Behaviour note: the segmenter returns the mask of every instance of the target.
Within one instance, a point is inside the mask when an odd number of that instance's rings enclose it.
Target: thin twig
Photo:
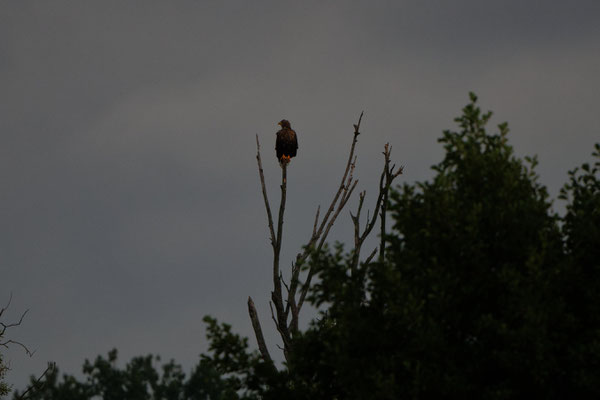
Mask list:
[[[20,395],[15,396],[16,399],[23,400],[27,398],[26,396],[30,393],[32,389],[41,387],[40,382],[53,367],[54,369],[54,363],[48,363],[48,366],[40,377]],[[13,344],[21,347],[30,358],[35,354],[35,350],[31,351],[26,345],[21,342],[10,339],[0,342],[1,347],[9,348],[9,345]],[[18,322],[10,323],[6,324],[0,321],[1,330],[0,328],[0,338],[2,338],[8,328],[12,328],[21,325],[25,317],[29,311],[29,309],[23,312]],[[12,293],[11,291],[7,305],[0,309],[0,317],[5,313],[3,312],[9,308],[12,300]]]
[[[390,163],[392,147],[388,142],[384,148],[385,168],[384,166],[385,178],[385,188],[379,188],[384,190],[384,196],[382,202],[380,217],[381,225],[380,240],[381,238],[379,259],[383,262],[385,258],[386,227],[386,218],[389,190],[392,182],[395,178],[403,173],[404,166],[402,166],[394,173],[395,164],[390,167]]]
[[[281,282],[285,288],[288,293],[290,289],[289,287],[286,283],[283,277],[281,271],[280,274],[280,278]],[[292,263],[292,271],[295,267],[293,261]]]
[[[364,263],[366,264],[364,265],[368,265],[376,254],[377,252],[377,248],[375,248],[372,252],[367,258]]]
[[[7,329],[19,326],[21,325],[25,317],[29,311],[27,308],[22,314],[18,321],[16,322],[6,324],[0,321],[0,339],[4,336],[7,330]],[[19,346],[23,348],[27,355],[31,357],[36,352],[30,350],[26,345],[20,342],[15,340],[9,339],[10,340],[0,341],[0,346],[8,349],[10,344],[14,344]],[[9,308],[12,301],[12,293],[11,291],[7,305],[0,310],[0,316]]]
[[[0,310],[0,317],[2,316],[5,310],[9,308],[12,300],[12,292],[10,292],[9,299],[6,305],[6,306],[1,309]]]
[[[25,345],[22,343],[11,339],[0,343],[0,346],[7,348],[9,348],[8,344],[14,344],[19,346],[22,347],[28,356],[31,357],[35,354],[35,350],[33,351],[29,350],[29,348]]]
[[[55,363],[51,362],[49,362],[47,367],[40,377],[37,378],[35,382],[34,382],[21,394],[15,397],[19,400],[26,400],[28,397],[32,389],[40,389],[45,384],[40,382],[47,374],[49,372],[55,368]]]
[[[344,189],[347,177],[351,167],[354,163],[352,161],[354,154],[355,147],[358,139],[360,125],[364,112],[361,112],[358,123],[354,125],[354,134],[350,152],[344,174],[341,180],[340,186],[334,197],[334,198],[328,210],[323,219],[320,227],[318,232],[319,236],[327,222],[329,215],[334,211],[337,200]]]
[[[317,226],[319,217],[320,209],[320,204],[317,209],[317,210],[313,227],[312,237],[314,237],[316,234],[317,230]]]
[[[29,309],[27,309],[21,316],[18,322],[15,323],[5,324],[1,322],[0,323],[1,327],[2,325],[2,329],[0,331],[0,337],[3,336],[7,328],[9,328],[21,325],[22,322],[26,314],[28,313]]]

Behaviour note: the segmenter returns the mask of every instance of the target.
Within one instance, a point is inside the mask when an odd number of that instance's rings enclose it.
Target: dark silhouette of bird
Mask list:
[[[297,136],[295,131],[291,129],[290,121],[283,119],[277,124],[281,126],[281,128],[276,134],[277,136],[275,150],[276,148],[276,157],[282,166],[289,163],[292,157],[296,156],[298,147]]]

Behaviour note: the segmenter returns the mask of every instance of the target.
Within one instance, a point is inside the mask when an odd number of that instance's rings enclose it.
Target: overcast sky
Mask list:
[[[308,239],[316,206],[329,202],[342,172],[354,122],[365,111],[358,150],[357,177],[372,203],[384,142],[393,144],[393,159],[406,167],[401,182],[430,178],[430,166],[439,161],[443,151],[436,140],[468,101],[468,91],[477,92],[482,109],[494,111],[493,125],[508,120],[517,155],[539,155],[541,180],[554,196],[565,181],[567,170],[588,159],[594,143],[600,141],[600,1],[451,1],[279,2],[218,1],[2,1],[0,7],[0,304],[14,296],[7,317],[14,319],[30,308],[23,325],[10,334],[37,351],[32,359],[16,348],[7,353],[13,369],[6,378],[20,389],[30,374],[39,374],[50,359],[64,372],[80,373],[83,361],[118,347],[123,362],[136,355],[154,353],[192,367],[206,347],[202,317],[208,313],[233,325],[236,332],[252,336],[245,303],[250,294],[256,302],[273,352],[277,352],[275,331],[268,318],[270,248],[255,159],[255,134],[260,137],[271,202],[277,202],[279,170],[273,149],[277,122],[286,117],[298,132],[300,149],[290,168],[283,265],[288,265],[298,248]],[[331,239],[350,240],[349,215],[345,213]]]

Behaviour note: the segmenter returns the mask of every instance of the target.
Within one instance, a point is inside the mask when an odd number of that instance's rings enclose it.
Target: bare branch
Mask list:
[[[402,173],[402,168],[393,173],[394,166],[390,167],[390,161],[391,147],[387,143],[384,147],[384,166],[380,177],[378,198],[377,198],[373,215],[369,217],[369,211],[367,214],[367,222],[363,232],[360,232],[360,213],[364,203],[365,191],[361,192],[359,203],[356,215],[350,213],[354,226],[354,247],[351,271],[353,272],[358,268],[360,257],[360,253],[362,245],[376,224],[378,217],[381,219],[381,230],[380,259],[383,259],[385,248],[385,226],[386,210],[389,190],[393,180]],[[367,260],[370,262],[375,253],[374,251]]]
[[[312,237],[314,237],[316,234],[317,230],[317,226],[319,217],[320,209],[320,204],[317,209],[317,210],[313,227]]]
[[[318,242],[316,249],[317,254],[324,244],[329,233],[337,218],[351,196],[358,182],[354,180],[353,175],[356,163],[355,148],[360,132],[360,126],[364,112],[361,112],[358,123],[353,125],[354,129],[351,147],[344,173],[341,180],[340,185],[318,229],[312,236],[305,248],[304,252],[298,254],[296,260],[296,265],[304,262],[311,252],[316,250],[312,247]],[[314,268],[310,268],[305,282],[301,290],[300,297],[296,306],[295,299],[296,293],[299,283],[299,268],[294,273],[291,280],[291,290],[288,296],[288,306],[286,309],[286,317],[290,310],[295,309],[296,315],[292,315],[292,319],[296,324],[292,324],[292,328],[297,327],[297,319],[311,282],[314,272]]]
[[[35,382],[34,382],[21,394],[16,397],[19,400],[25,400],[30,397],[29,396],[31,393],[32,389],[39,389],[44,386],[42,382],[41,384],[41,381],[48,373],[49,372],[55,368],[55,363],[51,362],[49,362],[47,367],[40,377],[37,378]]]
[[[279,328],[279,326],[275,317],[273,308],[272,301],[269,302],[269,303],[271,314],[272,319],[274,322],[277,328]]]
[[[321,238],[315,252],[320,252],[332,227],[354,191],[358,182],[354,180],[354,170],[356,166],[356,158],[354,152],[360,131],[360,125],[364,112],[361,112],[357,124],[354,124],[354,131],[350,148],[350,152],[338,191],[336,193],[316,235],[313,234],[306,247],[304,253],[299,253],[296,259],[296,264],[306,259],[312,250],[312,246]],[[305,282],[301,291],[296,310],[299,313],[309,288],[314,273],[314,269],[310,268]],[[296,276],[292,278],[292,283],[293,290],[288,297],[290,303],[295,302],[295,298],[297,286],[294,286],[294,283],[298,284],[298,278],[299,270]],[[335,206],[341,194],[342,197],[337,207],[337,210]],[[334,209],[336,210],[329,221],[329,218]],[[325,223],[327,226],[324,232]],[[289,312],[287,308],[285,313]]]
[[[256,155],[258,165],[263,197],[268,218],[268,224],[270,232],[272,246],[275,246],[275,234],[272,215],[270,206],[267,194],[265,182],[263,169],[260,154],[260,146],[259,142],[258,135],[256,135],[257,149],[257,157]]]
[[[273,308],[273,303],[269,302],[271,313],[272,320],[274,321],[277,329],[284,343],[284,355],[287,361],[289,361],[288,358],[288,351],[290,343],[289,334],[287,330],[287,324],[282,326],[278,323],[278,319],[275,316]]]
[[[7,330],[7,329],[19,326],[22,324],[23,320],[29,311],[27,308],[22,314],[18,322],[10,323],[6,324],[0,321],[0,339],[4,336]],[[15,340],[10,339],[5,341],[0,341],[0,346],[8,348],[10,344],[14,344],[19,346],[23,348],[27,355],[31,357],[36,352],[30,350],[26,345],[20,342]],[[8,303],[0,311],[0,316],[9,308],[12,300],[12,292],[11,292]]]
[[[277,229],[276,244],[274,248],[273,275],[274,290],[272,294],[272,299],[277,312],[277,323],[279,331],[286,336],[284,339],[284,345],[289,341],[289,337],[287,323],[287,317],[284,311],[280,273],[280,269],[279,262],[280,258],[281,246],[286,199],[287,187],[287,162],[280,165],[282,169],[281,198],[278,218]]]
[[[9,328],[21,325],[22,322],[26,314],[28,313],[29,309],[27,309],[21,316],[18,322],[15,323],[5,324],[1,322],[0,321],[0,326],[2,326],[2,328],[0,331],[0,337],[3,336],[7,328]]]
[[[29,357],[31,357],[35,354],[35,350],[33,351],[29,350],[29,348],[22,343],[14,340],[8,340],[0,343],[0,346],[7,348],[9,348],[8,344],[15,344],[23,348],[26,353]]]
[[[53,363],[48,363],[48,366],[41,376],[34,382],[21,395],[15,396],[17,399],[22,400],[27,399],[32,390],[41,387],[40,382],[47,374],[50,371],[55,367]],[[9,339],[10,340],[0,341],[0,346],[2,347],[9,348],[9,345],[13,344],[21,347],[30,358],[35,354],[35,350],[31,351],[26,345],[21,342],[15,340]],[[21,316],[18,322],[10,323],[6,324],[0,321],[1,330],[0,328],[0,339],[5,335],[7,328],[12,328],[21,325],[29,310],[28,308]],[[12,291],[6,306],[0,309],[0,317],[2,316],[5,310],[9,308],[12,300]]]
[[[322,232],[324,227],[327,222],[330,215],[333,211],[339,197],[346,186],[346,179],[351,168],[354,169],[354,164],[352,161],[354,157],[354,153],[356,144],[358,139],[360,125],[364,112],[361,112],[358,123],[353,125],[355,129],[352,143],[350,152],[344,174],[341,180],[340,186],[334,197],[334,198],[328,210],[323,219],[320,227],[318,231],[319,237]]]
[[[346,188],[344,191],[344,194],[341,200],[335,213],[329,222],[325,231],[321,237],[317,250],[320,250],[324,244],[330,230],[333,226],[337,218],[349,199],[356,186],[359,181],[353,181],[351,189]]]
[[[388,200],[389,190],[392,182],[395,178],[403,173],[403,168],[402,166],[394,173],[395,164],[389,167],[392,148],[388,142],[384,147],[384,152],[385,164],[384,168],[385,178],[385,187],[382,187],[380,182],[380,191],[383,190],[384,194],[382,201],[380,217],[381,224],[380,239],[381,240],[379,258],[382,262],[385,258],[386,225],[386,217]]]
[[[285,287],[287,292],[289,292],[290,288],[289,287],[286,283],[283,277],[281,271],[280,273],[280,278],[281,282],[284,286]],[[293,261],[292,263],[292,271],[295,267]]]
[[[0,310],[0,317],[2,316],[5,310],[9,308],[12,300],[12,292],[10,292],[9,299],[6,305],[6,306],[1,309]]]
[[[365,261],[365,264],[368,265],[376,254],[377,252],[377,248],[375,248],[370,255],[369,255]]]
[[[272,363],[272,360],[267,348],[262,331],[260,323],[254,303],[250,296],[248,298],[248,309],[250,317],[255,334],[258,344],[259,350],[265,361]]]

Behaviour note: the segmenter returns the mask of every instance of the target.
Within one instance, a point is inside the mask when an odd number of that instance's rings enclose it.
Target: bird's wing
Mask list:
[[[277,145],[281,142],[282,138],[282,130],[278,130],[280,131],[276,132],[276,145]]]

